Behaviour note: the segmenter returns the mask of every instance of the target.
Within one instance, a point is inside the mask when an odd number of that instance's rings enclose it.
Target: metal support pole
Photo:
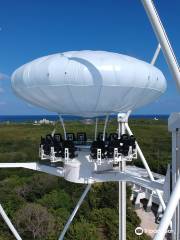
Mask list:
[[[6,223],[16,239],[18,240],[22,240],[22,239],[16,230],[8,217],[5,212],[0,203],[0,213],[2,217]]]
[[[180,76],[179,65],[176,58],[163,26],[152,0],[141,0],[142,3],[148,16],[152,26],[155,34],[161,46],[164,56],[169,67],[175,79],[177,86],[180,91]],[[173,219],[173,238],[177,239],[179,240],[180,216],[180,212],[179,208],[180,204],[177,202],[178,207],[177,207],[175,215]],[[171,218],[165,214],[162,222],[160,225],[160,230],[155,238],[157,240],[163,239],[163,235],[165,235],[165,226],[167,231],[167,229],[169,221]],[[172,158],[173,158],[172,162],[172,166],[174,170],[172,170],[173,180],[174,182],[177,181],[177,177],[179,174],[175,165],[177,164],[177,159],[175,160],[176,153],[176,149],[177,148],[173,147]],[[177,206],[169,205],[170,203],[169,202],[168,207],[168,208],[175,207]],[[176,125],[178,123],[179,125],[179,121],[175,121]],[[177,116],[176,115],[175,120],[177,120],[176,118]],[[174,126],[174,123],[171,124]],[[172,137],[175,138],[175,136]]]
[[[169,67],[176,81],[177,86],[180,90],[180,75],[179,66],[176,58],[166,33],[159,16],[155,7],[152,0],[141,0],[152,26],[155,34],[161,46],[164,56]]]
[[[178,178],[180,171],[180,134],[180,130],[178,127],[176,130],[175,128],[173,132],[172,133],[172,189],[174,188],[178,179]],[[174,240],[179,240],[180,236],[180,203],[179,201],[177,207],[176,205],[176,210],[174,214],[173,221],[173,232]]]
[[[168,128],[171,133],[172,131],[172,175],[171,173],[172,179],[171,184],[171,189],[173,189],[176,185],[177,180],[180,175],[180,113],[172,113],[168,120]],[[179,201],[176,207],[176,210],[173,217],[172,224],[173,222],[173,227],[172,232],[173,240],[179,240],[180,238],[180,201]]]
[[[154,177],[151,171],[145,158],[137,142],[136,143],[137,151],[144,166],[147,171],[148,174],[151,181],[155,181]],[[162,196],[159,190],[156,190],[156,192],[159,198],[161,204],[163,208],[164,211],[166,208],[166,206]],[[129,135],[133,135],[133,134],[128,124],[129,123],[125,123],[125,126],[127,131]]]
[[[171,195],[169,202],[167,206],[163,217],[161,221],[156,235],[154,239],[155,240],[164,240],[164,238],[167,232],[168,226],[169,226],[174,213],[175,213],[176,208],[180,200],[180,176],[179,176],[175,187]],[[177,239],[179,240],[179,238],[175,238]]]
[[[126,240],[126,182],[124,181],[119,181],[119,240]],[[125,114],[121,113],[123,114],[118,114],[118,137],[120,140],[120,136],[123,134],[125,134],[125,122],[126,122],[128,118],[127,119],[127,114]],[[119,171],[124,172],[126,168],[126,164],[125,159],[124,161],[123,159],[123,157],[119,163]]]
[[[65,126],[64,123],[63,119],[61,115],[59,115],[59,118],[63,128],[64,134],[64,139],[66,140],[67,139]]]
[[[52,138],[53,137],[56,131],[56,129],[54,128],[51,134]]]
[[[98,122],[98,118],[96,118],[95,127],[95,133],[94,140],[96,141],[97,140],[97,136]]]
[[[105,137],[107,125],[108,121],[109,115],[106,115],[104,127],[103,134],[103,141],[105,141]]]
[[[159,43],[157,47],[157,48],[151,61],[151,65],[155,65],[155,63],[159,55],[161,49],[161,45]]]
[[[59,240],[63,240],[66,233],[68,229],[76,214],[83,201],[85,198],[91,187],[91,184],[88,184],[86,188],[78,202],[76,206],[68,220],[59,238]]]

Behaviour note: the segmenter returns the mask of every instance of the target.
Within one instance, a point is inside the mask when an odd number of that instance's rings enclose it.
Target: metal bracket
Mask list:
[[[102,152],[101,149],[97,149],[97,164],[100,165],[101,165],[102,156]]]

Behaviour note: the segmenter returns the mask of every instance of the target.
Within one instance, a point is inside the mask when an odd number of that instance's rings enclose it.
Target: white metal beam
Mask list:
[[[176,82],[176,84],[179,90],[180,90],[180,76],[179,65],[176,58],[173,50],[170,43],[164,28],[157,11],[154,5],[152,0],[141,0],[142,3],[147,14],[159,43],[160,43],[164,56],[169,67]],[[167,229],[172,218],[166,217],[166,213],[162,220],[161,229],[160,231],[164,231],[162,233],[158,232],[155,238],[153,239],[159,240],[164,239],[163,234],[165,235],[165,231],[167,231]],[[178,203],[178,201],[175,207],[174,205],[173,207],[177,208]],[[170,208],[170,203],[168,203],[168,208]],[[167,212],[167,211],[168,210],[164,211]]]
[[[60,167],[53,167],[37,163],[38,162],[29,162],[25,163],[0,163],[0,168],[22,168],[29,169],[50,174],[53,175],[61,177],[64,177],[64,168]]]
[[[163,191],[163,189],[164,183],[161,183],[155,180],[154,181],[144,178],[143,178],[135,173],[129,173],[129,171],[127,167],[127,171],[121,172],[118,170],[107,171],[99,173],[92,172],[92,176],[90,178],[94,180],[94,183],[98,182],[117,181],[125,181],[135,183],[149,189],[157,189],[161,191]],[[50,174],[55,176],[64,177],[64,169],[60,167],[52,167],[41,164],[34,162],[30,162],[32,163],[0,163],[0,168],[23,168],[42,172]]]
[[[105,120],[103,132],[103,141],[105,141],[106,130],[108,122],[109,116],[107,113]]]
[[[59,119],[62,125],[64,133],[64,137],[65,141],[67,138],[66,134],[66,130],[65,126],[64,121],[61,115],[59,113]]]
[[[151,61],[151,65],[155,65],[156,62],[159,55],[161,49],[161,45],[159,43],[157,47],[157,48]]]
[[[157,181],[156,180],[152,181],[150,179],[139,177],[141,176],[136,176],[135,174],[131,174],[125,171],[125,172],[114,171],[113,169],[113,171],[103,172],[101,174],[99,173],[94,173],[93,176],[92,176],[95,181],[93,182],[101,182],[120,181],[124,181],[134,183],[139,185],[143,187],[151,190],[158,189],[158,190],[163,192],[164,184]]]
[[[163,217],[161,221],[156,235],[154,239],[155,240],[163,240],[167,232],[168,227],[170,224],[172,218],[175,212],[175,211],[180,199],[180,176],[179,176],[176,184],[174,189],[172,193],[168,204],[165,212]]]
[[[172,162],[171,166],[172,171],[171,182],[171,189],[174,189],[180,173],[180,113],[172,113],[169,118],[168,121],[168,129],[171,133],[172,131]],[[176,210],[174,214],[172,222],[173,224],[173,230],[172,234],[173,236],[173,240],[179,240],[180,238],[180,202],[179,200],[177,207],[176,205]]]
[[[83,201],[85,198],[91,187],[91,184],[88,184],[86,188],[78,202],[76,206],[68,220],[59,238],[59,240],[63,240],[66,233],[68,229],[76,214]]]
[[[151,181],[154,181],[155,180],[153,175],[144,156],[137,142],[136,143],[137,151],[144,166],[147,171],[148,174]],[[164,211],[166,208],[166,206],[162,196],[158,189],[156,189],[157,194],[159,198],[161,204],[163,208]],[[129,135],[133,135],[133,134],[127,122],[126,125],[125,124],[128,133]]]
[[[165,58],[170,70],[172,73],[176,82],[177,86],[179,89],[180,91],[180,76],[179,65],[176,58],[173,50],[170,43],[164,28],[157,11],[154,5],[152,0],[141,0],[142,3],[149,19],[153,28],[155,34],[160,44]]]
[[[14,227],[7,215],[4,210],[1,204],[0,205],[0,213],[2,217],[6,223],[16,239],[18,240],[22,240],[22,239],[15,228]]]

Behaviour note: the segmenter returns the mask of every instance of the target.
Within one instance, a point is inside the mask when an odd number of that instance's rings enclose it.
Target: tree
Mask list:
[[[80,221],[82,222],[77,222],[72,225],[67,233],[67,237],[66,235],[65,239],[70,240],[100,240],[99,236],[98,238],[97,230],[94,224],[91,224],[84,221]]]
[[[45,239],[45,237],[52,232],[53,232],[54,224],[54,220],[53,216],[49,213],[48,212],[46,208],[41,206],[41,205],[33,203],[28,203],[16,212],[14,220],[19,231],[26,239]]]
[[[114,209],[106,208],[102,208],[100,209],[96,209],[92,210],[89,216],[90,221],[94,223],[98,228],[101,232],[105,237],[105,239],[112,240],[117,239],[118,237],[118,230],[117,232],[118,226],[118,214]]]
[[[70,196],[63,190],[53,190],[53,191],[49,193],[44,195],[38,202],[39,203],[44,206],[48,208],[48,209],[51,208],[55,209],[62,208],[70,209],[71,207],[71,203]]]
[[[29,179],[29,182],[28,182],[22,186],[16,189],[17,194],[27,200],[32,202],[42,197],[43,195],[48,193],[58,186],[58,178],[53,176],[47,175],[49,174],[44,174],[40,173],[33,176]]]

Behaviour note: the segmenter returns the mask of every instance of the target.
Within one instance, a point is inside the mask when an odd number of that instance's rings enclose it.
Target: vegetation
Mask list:
[[[0,202],[15,225],[23,239],[28,240],[33,239],[42,240],[53,240],[57,238],[83,191],[85,186],[68,182],[60,178],[41,173],[34,172],[30,170],[16,169],[0,169]],[[118,187],[117,183],[104,183],[93,185],[71,226],[65,237],[66,240],[113,240],[118,239]],[[37,161],[38,157],[38,149],[40,137],[52,131],[55,127],[57,132],[63,132],[58,123],[54,126],[50,125],[32,125],[32,123],[17,124],[12,123],[10,124],[0,124],[0,162],[28,162]],[[171,148],[170,135],[167,130],[167,124],[165,121],[141,120],[131,120],[130,125],[135,135],[145,154],[151,169],[154,171],[165,174],[168,163],[171,157]],[[131,190],[128,187],[127,206],[127,240],[145,240],[150,239],[145,235],[137,237],[134,233],[135,228],[140,225],[140,220],[137,216],[129,199]],[[69,132],[86,131],[89,139],[93,137],[94,125],[86,125],[77,121],[65,123]],[[9,240],[14,239],[9,230],[0,218],[0,240]],[[108,132],[114,132],[117,128],[116,122],[112,119],[108,127]],[[103,122],[99,123],[99,131],[103,130]],[[135,160],[134,164],[141,166],[140,160]]]

